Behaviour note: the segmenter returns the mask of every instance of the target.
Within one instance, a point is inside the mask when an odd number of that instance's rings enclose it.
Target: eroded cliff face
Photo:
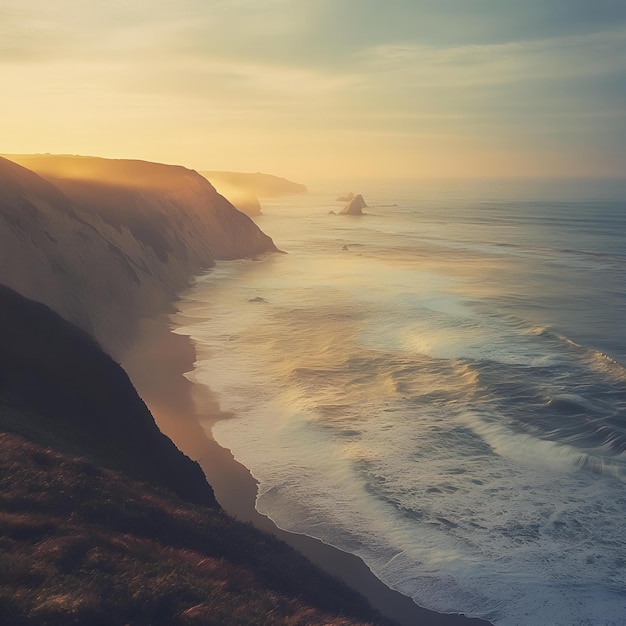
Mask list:
[[[272,241],[245,215],[238,211],[201,176],[186,168],[136,161],[49,155],[22,155],[0,160],[0,281],[29,298],[42,302],[96,338],[109,353],[121,359],[139,319],[164,309],[176,291],[186,286],[192,277],[213,264],[215,260],[251,257],[276,250]]]

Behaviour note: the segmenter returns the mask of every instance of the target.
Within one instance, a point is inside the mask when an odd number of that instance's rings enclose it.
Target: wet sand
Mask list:
[[[390,589],[377,579],[361,559],[308,536],[281,530],[268,518],[258,513],[255,508],[257,483],[246,467],[236,461],[230,451],[218,445],[209,435],[212,424],[221,419],[229,419],[229,414],[221,411],[217,398],[207,387],[191,383],[183,374],[192,370],[196,359],[195,350],[189,338],[171,332],[168,317],[155,320],[147,320],[142,323],[137,339],[122,364],[153,415],[159,427],[186,455],[199,462],[222,508],[229,514],[276,536],[298,550],[322,569],[341,579],[368,599],[371,605],[383,615],[404,626],[487,626],[487,622],[458,615],[441,614],[418,607],[410,598]]]

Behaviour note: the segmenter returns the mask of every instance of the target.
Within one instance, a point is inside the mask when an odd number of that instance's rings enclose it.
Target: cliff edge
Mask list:
[[[276,250],[271,240],[196,174],[183,168],[67,158],[58,172],[44,156],[41,176],[15,163],[0,158],[0,563],[0,622],[17,626],[84,624],[239,624],[262,625],[325,624],[340,626],[382,623],[363,598],[335,579],[324,574],[283,543],[223,514],[198,464],[186,457],[162,434],[122,368],[98,344],[97,339],[112,353],[121,353],[139,318],[162,309],[190,277],[220,258],[251,256]]]
[[[174,294],[187,285],[190,279],[220,259],[245,258],[276,251],[274,244],[254,223],[217,192],[207,180],[195,172],[182,167],[135,161],[52,155],[12,155],[9,160],[0,157],[0,281],[27,297],[42,302],[96,338],[103,347],[118,359],[123,355],[140,318],[152,315],[168,306]]]
[[[65,453],[87,457],[94,463],[123,472],[129,476],[170,490],[189,502],[211,506],[217,506],[212,490],[198,464],[187,457],[161,432],[123,369],[106,354],[91,337],[62,318],[44,305],[27,299],[5,286],[0,285],[0,431],[16,433],[40,444]]]

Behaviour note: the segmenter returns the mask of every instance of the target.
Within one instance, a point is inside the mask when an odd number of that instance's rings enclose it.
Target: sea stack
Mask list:
[[[368,206],[367,205],[363,198],[362,194],[358,194],[353,197],[347,205],[340,211],[339,215],[362,215],[363,213],[362,209]]]

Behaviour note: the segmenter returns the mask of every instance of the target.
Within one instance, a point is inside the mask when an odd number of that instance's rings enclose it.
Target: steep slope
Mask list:
[[[245,187],[242,187],[218,181],[210,181],[215,187],[218,192],[223,195],[240,211],[251,217],[262,215],[262,209],[261,204],[257,196]]]
[[[224,515],[220,510],[191,505],[170,494],[128,479],[125,475],[98,467],[90,462],[37,445],[18,436],[0,433],[0,623],[13,626],[119,625],[184,626],[279,626],[317,625],[338,626],[381,623],[364,601],[344,585],[325,575],[284,544]]]
[[[262,214],[261,204],[259,198],[277,197],[294,193],[302,193],[307,191],[305,186],[276,176],[260,173],[245,173],[221,171],[201,171],[200,174],[210,181],[212,185],[241,211],[250,216],[257,216]]]
[[[133,477],[170,489],[186,500],[212,506],[216,505],[212,490],[198,464],[181,453],[167,437],[160,432],[147,408],[136,392],[125,372],[85,333],[60,317],[44,305],[27,299],[4,286],[0,286],[0,430],[18,433],[40,443],[76,455],[86,456],[95,462],[124,472]]]
[[[337,624],[356,624],[376,617],[366,603],[351,590],[321,572],[282,543],[226,516],[215,504],[213,494],[198,465],[183,455],[159,430],[122,369],[84,333],[41,304],[28,300],[3,285],[0,289],[0,622],[16,626],[30,624]]]
[[[199,174],[181,167],[142,162],[84,157],[22,156],[0,159],[0,280],[26,296],[43,302],[91,334],[110,352],[117,356],[122,355],[138,319],[163,309],[174,293],[186,285],[190,278],[219,259],[249,257],[276,250],[274,244],[249,218],[238,211]],[[35,169],[37,173],[16,165],[18,161]]]
[[[276,250],[272,242],[197,175],[183,168],[68,158],[63,166],[81,164],[75,171],[44,171],[48,180],[12,162],[0,158],[0,281],[39,301],[33,302],[6,286],[0,286],[0,434],[0,501],[0,622],[15,624],[123,623],[144,624],[352,624],[376,617],[357,594],[320,572],[281,543],[227,518],[215,505],[213,494],[197,464],[185,457],[159,431],[122,369],[98,347],[91,334],[116,356],[121,355],[138,319],[165,307],[173,293],[216,258],[248,256]]]
[[[209,251],[214,259],[241,258],[275,250],[270,238],[263,234],[250,219],[238,211],[201,175],[183,167],[131,160],[59,155],[9,155],[11,160],[24,166],[51,182],[82,207],[96,214],[117,229],[126,226],[136,238],[144,244],[152,247],[161,259],[165,261],[165,255],[188,255],[190,260]]]
[[[63,316],[88,332],[110,348],[120,348],[130,333],[131,322],[125,318],[166,304],[168,292],[176,283],[173,275],[170,279],[164,271],[159,272],[164,282],[158,285],[151,273],[151,267],[158,267],[158,259],[151,250],[144,248],[128,231],[118,232],[97,217],[82,210],[58,189],[32,172],[6,160],[0,160],[0,282],[29,297],[45,303]]]

